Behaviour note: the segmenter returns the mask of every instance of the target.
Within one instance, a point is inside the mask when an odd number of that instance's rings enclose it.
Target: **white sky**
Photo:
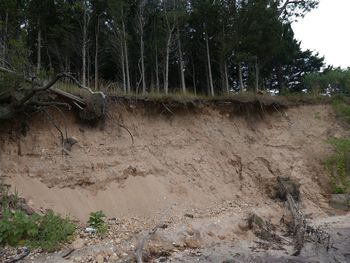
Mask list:
[[[335,67],[340,66],[344,68],[350,67],[350,0],[320,0],[319,8],[306,15],[305,18],[301,19],[293,24],[296,39],[303,41],[301,45],[303,50],[308,49],[318,51],[321,56],[324,55],[326,64],[334,65]]]

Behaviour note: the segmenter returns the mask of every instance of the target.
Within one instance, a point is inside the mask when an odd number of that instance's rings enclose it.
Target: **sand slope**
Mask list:
[[[111,217],[134,216],[154,218],[171,205],[176,204],[176,211],[187,211],[215,206],[230,200],[243,209],[261,210],[264,214],[272,216],[277,209],[283,209],[271,199],[273,188],[277,176],[289,176],[300,182],[302,203],[306,212],[318,217],[328,211],[327,196],[329,181],[328,176],[321,163],[332,150],[324,141],[334,136],[340,136],[345,132],[336,122],[330,105],[302,106],[267,114],[262,118],[257,116],[248,118],[210,107],[205,107],[195,112],[186,111],[170,116],[163,113],[151,113],[128,104],[110,106],[109,115],[103,127],[92,128],[78,124],[72,114],[67,114],[66,119],[68,136],[76,138],[78,142],[73,148],[69,156],[62,155],[59,143],[59,133],[49,122],[37,117],[31,123],[26,137],[19,137],[1,134],[0,176],[26,198],[35,209],[52,209],[60,213],[69,215],[84,221],[91,211],[103,210]],[[132,132],[135,142],[132,146],[130,135],[116,123],[121,123]],[[65,125],[58,113],[55,117],[63,130]]]

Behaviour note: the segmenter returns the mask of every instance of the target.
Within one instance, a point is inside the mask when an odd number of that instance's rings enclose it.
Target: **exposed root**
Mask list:
[[[134,145],[134,138],[132,134],[128,128],[123,125],[119,123],[118,122],[118,126],[124,129],[128,132],[130,136],[132,141],[132,145]]]

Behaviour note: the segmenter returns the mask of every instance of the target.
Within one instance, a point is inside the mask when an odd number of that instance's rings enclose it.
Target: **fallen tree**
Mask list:
[[[13,118],[19,114],[29,114],[32,112],[40,111],[46,107],[53,106],[63,106],[70,109],[72,105],[76,106],[84,114],[80,114],[80,117],[90,120],[103,117],[105,113],[105,101],[106,97],[103,92],[94,92],[89,88],[82,85],[75,77],[68,73],[60,73],[58,74],[45,84],[38,81],[34,78],[23,77],[21,74],[6,68],[0,67],[0,71],[3,74],[11,75],[12,79],[18,77],[20,84],[10,88],[0,87],[0,120],[8,120]],[[82,98],[54,87],[55,84],[62,79],[67,79],[69,80],[80,89],[85,90],[91,95],[86,98]],[[63,101],[53,97],[49,94],[55,94],[65,99]]]
[[[0,67],[0,122],[7,121],[14,121],[18,120],[22,121],[37,113],[42,113],[42,117],[46,119],[57,129],[60,135],[62,148],[63,152],[68,154],[72,147],[77,141],[73,138],[68,137],[66,124],[65,127],[65,133],[61,130],[50,113],[49,108],[52,108],[58,111],[65,121],[65,115],[62,108],[70,110],[74,107],[77,109],[79,118],[83,121],[91,123],[95,123],[104,118],[106,109],[106,95],[102,92],[94,92],[89,88],[82,85],[75,77],[68,73],[60,73],[56,75],[50,80],[45,82],[41,82],[33,78],[24,77],[19,73],[7,68]],[[65,91],[59,89],[54,85],[63,79],[68,80],[80,89],[87,91],[85,97],[80,97]],[[6,85],[7,79],[12,80]]]

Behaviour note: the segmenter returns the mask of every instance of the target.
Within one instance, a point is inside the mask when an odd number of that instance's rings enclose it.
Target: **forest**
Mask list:
[[[68,73],[86,87],[96,90],[108,90],[126,94],[173,93],[189,93],[213,96],[244,91],[268,90],[278,93],[301,91],[309,88],[305,76],[311,74],[317,74],[324,65],[324,58],[309,50],[302,50],[299,41],[295,38],[291,24],[300,19],[319,4],[316,0],[140,0],[0,0],[0,64],[1,68],[0,83],[4,86],[15,86],[17,82],[4,74],[10,72],[17,72],[22,77],[47,80],[60,73]]]

